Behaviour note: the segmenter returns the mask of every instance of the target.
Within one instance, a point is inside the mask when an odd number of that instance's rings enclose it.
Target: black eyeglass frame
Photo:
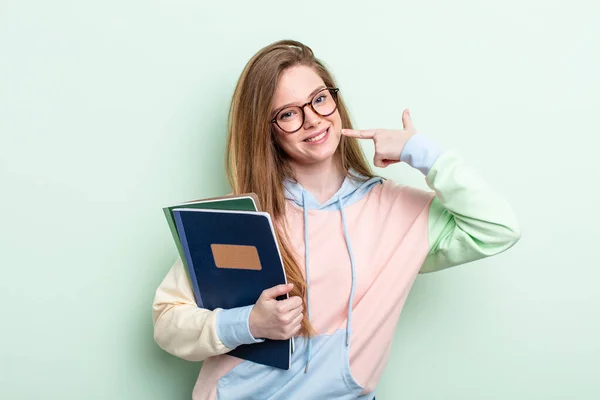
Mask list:
[[[283,131],[287,133],[294,133],[300,130],[304,124],[305,120],[305,114],[304,109],[306,106],[310,106],[311,110],[318,115],[324,117],[331,115],[336,111],[338,106],[337,99],[337,94],[340,89],[338,88],[332,88],[326,87],[321,90],[314,95],[310,102],[308,102],[300,106],[290,106],[278,111],[276,115],[270,122],[275,124]],[[284,129],[279,125],[277,121],[277,117],[280,113],[286,109],[292,107],[296,107],[300,109],[302,114],[302,122],[299,128],[293,131],[288,131]],[[324,90],[328,90],[331,94],[335,103],[335,107],[332,112],[324,115],[316,111],[312,103]]]

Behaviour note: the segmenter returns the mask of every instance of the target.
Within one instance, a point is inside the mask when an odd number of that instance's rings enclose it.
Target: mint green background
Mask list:
[[[222,166],[227,108],[237,78],[248,58],[261,47],[279,38],[296,38],[309,44],[333,69],[359,128],[401,128],[401,110],[410,107],[417,129],[458,151],[510,200],[521,220],[524,238],[514,249],[497,257],[444,272],[419,277],[402,315],[389,363],[378,389],[378,399],[600,399],[600,264],[597,247],[600,236],[598,206],[600,171],[596,161],[599,135],[599,5],[590,1],[430,1],[399,2],[372,0],[356,5],[340,1],[281,2],[127,1],[4,1],[0,5],[0,224],[0,399],[188,399],[200,365],[173,358],[158,348],[152,339],[151,306],[153,292],[177,255],[161,207],[180,201],[223,194],[228,190]],[[391,178],[424,187],[422,176],[403,164],[380,171]]]

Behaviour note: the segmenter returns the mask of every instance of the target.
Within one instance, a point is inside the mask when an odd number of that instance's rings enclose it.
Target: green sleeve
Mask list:
[[[446,152],[441,155],[432,166],[426,176],[427,185],[435,192],[428,214],[428,230],[429,252],[419,272],[427,273],[470,262],[501,253],[509,249],[520,239],[520,229],[513,211],[504,199],[492,190],[480,177],[452,152]]]

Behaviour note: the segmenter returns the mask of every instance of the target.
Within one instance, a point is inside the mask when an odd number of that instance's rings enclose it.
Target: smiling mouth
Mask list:
[[[330,128],[327,128],[325,131],[320,134],[317,135],[304,140],[304,142],[310,143],[315,142],[317,142],[323,139],[328,133]]]

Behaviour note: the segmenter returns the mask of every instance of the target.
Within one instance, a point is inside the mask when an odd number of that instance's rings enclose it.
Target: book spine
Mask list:
[[[177,229],[179,234],[181,245],[183,249],[185,256],[187,267],[188,273],[193,290],[197,305],[201,308],[204,308],[202,299],[200,291],[198,285],[197,281],[194,267],[190,253],[188,244],[185,233],[184,225],[181,218],[181,211],[174,211],[173,213]]]

